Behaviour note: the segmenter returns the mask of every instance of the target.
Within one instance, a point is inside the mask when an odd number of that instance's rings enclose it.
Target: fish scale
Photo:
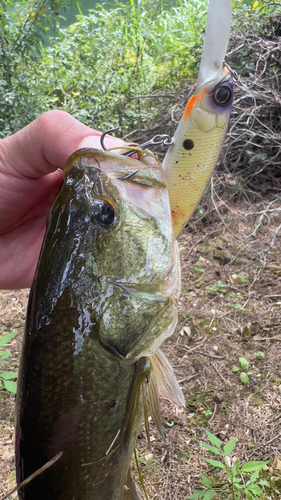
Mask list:
[[[23,471],[25,478],[62,450],[62,458],[25,488],[25,492],[20,498],[36,499],[86,498],[123,499],[123,490],[134,444],[133,440],[126,457],[119,446],[106,456],[106,452],[109,448],[114,437],[122,426],[126,408],[126,397],[129,392],[135,365],[122,366],[119,362],[108,357],[96,339],[90,337],[86,339],[83,347],[74,360],[73,352],[74,348],[68,340],[73,337],[73,331],[69,327],[70,318],[65,319],[65,312],[74,298],[67,289],[60,298],[57,305],[61,313],[55,314],[49,327],[41,330],[36,346],[36,359],[29,358],[31,368],[25,376],[25,383],[28,388],[28,401],[34,401],[33,405],[25,405],[20,418],[25,422],[20,452],[24,458]],[[105,392],[100,381],[109,379],[111,383]],[[65,331],[62,336],[52,323],[61,325],[59,329]],[[71,324],[77,324],[79,318],[71,316]],[[104,487],[104,468],[109,480]],[[136,420],[136,429],[140,424],[140,415]],[[67,473],[67,468],[71,468],[71,475]],[[103,440],[94,438],[103,435]]]

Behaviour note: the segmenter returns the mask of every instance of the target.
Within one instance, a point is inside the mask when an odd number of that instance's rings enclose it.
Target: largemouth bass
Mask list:
[[[54,204],[29,300],[19,377],[17,399],[16,444],[16,464],[18,484],[60,453],[60,459],[18,491],[20,500],[121,500],[139,498],[128,472],[132,453],[143,414],[144,392],[140,388],[148,382],[154,366],[155,374],[163,369],[164,357],[159,353],[154,354],[163,340],[173,332],[177,321],[177,299],[180,293],[180,272],[178,251],[173,232],[165,176],[158,164],[145,154],[143,162],[113,154],[85,148],[73,154],[66,164],[64,185]]]

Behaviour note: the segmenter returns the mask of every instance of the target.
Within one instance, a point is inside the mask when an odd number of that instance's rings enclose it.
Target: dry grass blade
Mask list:
[[[59,452],[50,460],[47,463],[32,474],[26,479],[19,484],[19,485],[12,488],[0,498],[0,500],[5,500],[11,495],[22,488],[24,486],[25,486],[30,483],[30,482],[49,468],[56,462],[60,459],[63,453]]]

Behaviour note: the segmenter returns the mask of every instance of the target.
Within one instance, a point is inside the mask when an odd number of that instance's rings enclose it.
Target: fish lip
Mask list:
[[[64,173],[68,173],[73,167],[78,165],[80,169],[85,169],[94,167],[106,173],[117,180],[124,176],[131,175],[133,176],[139,172],[142,174],[143,172],[152,170],[158,173],[158,175],[155,181],[159,186],[166,187],[165,177],[163,176],[159,167],[160,163],[152,153],[153,160],[154,161],[148,164],[143,161],[139,160],[109,151],[103,151],[98,149],[85,147],[87,148],[81,148],[75,151],[68,159],[64,169]],[[94,159],[95,165],[92,164]]]

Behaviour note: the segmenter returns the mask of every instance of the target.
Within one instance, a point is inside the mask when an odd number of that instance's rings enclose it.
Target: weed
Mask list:
[[[245,385],[247,385],[249,382],[249,377],[247,373],[245,372],[241,372],[240,375],[240,381]]]
[[[238,280],[242,283],[244,284],[248,282],[247,278],[244,276],[240,274],[236,275],[238,274],[233,274],[232,277],[234,280]]]
[[[240,356],[239,361],[240,365],[242,369],[243,370],[247,370],[249,365],[249,363],[245,358],[241,357]]]
[[[230,293],[230,298],[240,300],[244,299],[243,298],[243,296],[241,294],[237,293]]]
[[[196,265],[198,266],[194,266],[193,268],[196,272],[203,273],[205,272],[204,269],[201,268],[200,265]]]
[[[180,449],[178,449],[177,452],[179,457],[186,460],[190,460],[194,458],[194,457],[195,456],[190,453],[184,451]]]
[[[213,412],[209,410],[206,410],[202,411],[202,414],[208,419],[210,419],[211,418],[213,413],[211,413]]]
[[[17,379],[17,373],[6,371],[0,370],[0,388],[4,388],[7,391],[14,394],[16,393],[16,383],[13,381]],[[0,348],[5,347],[10,341],[17,333],[17,331],[13,331],[13,332],[0,336]],[[0,367],[8,364],[7,360],[10,355],[10,351],[6,350],[0,350]]]
[[[201,218],[205,216],[206,215],[206,211],[203,209],[205,208],[203,208],[199,206],[200,207],[197,207],[196,211],[196,215]]]
[[[245,385],[247,385],[249,382],[249,375],[251,375],[251,373],[246,373],[248,369],[249,365],[249,363],[245,358],[241,357],[239,359],[240,367],[234,366],[232,367],[232,371],[233,373],[237,373],[240,372],[240,381]]]
[[[232,308],[236,310],[244,313],[248,313],[250,311],[239,304],[227,304],[227,307]]]
[[[216,284],[211,286],[212,287],[207,286],[206,289],[207,291],[213,295],[224,294],[226,293],[229,288],[229,285],[223,284],[219,279]]]
[[[206,243],[198,247],[198,250],[203,253],[208,252],[210,252],[214,250],[214,248],[212,244],[208,239],[206,242]]]
[[[263,496],[263,489],[270,486],[268,482],[259,478],[259,471],[268,463],[264,461],[251,461],[241,464],[239,458],[235,463],[231,463],[230,455],[233,451],[235,447],[237,439],[235,438],[228,442],[222,448],[222,441],[208,431],[206,433],[210,444],[202,442],[199,444],[214,455],[221,457],[223,461],[204,458],[205,461],[210,465],[225,472],[227,479],[230,484],[225,489],[214,487],[211,481],[205,475],[201,474],[201,479],[204,489],[200,490],[195,490],[193,494],[185,498],[187,499],[193,499],[212,500],[217,493],[225,493],[227,499],[234,500],[241,500],[245,498],[252,500],[261,499]]]
[[[214,244],[219,247],[222,247],[223,246],[225,241],[226,241],[226,239],[225,235],[220,235],[218,238],[214,239]]]
[[[261,351],[258,351],[256,354],[256,358],[262,360],[260,359],[264,359],[265,355],[265,353]]]

